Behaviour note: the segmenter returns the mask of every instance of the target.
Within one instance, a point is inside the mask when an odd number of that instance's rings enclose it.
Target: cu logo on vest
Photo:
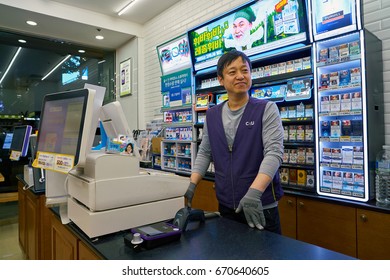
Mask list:
[[[253,121],[248,121],[244,124],[248,127],[246,128],[252,128],[254,126],[255,122]]]

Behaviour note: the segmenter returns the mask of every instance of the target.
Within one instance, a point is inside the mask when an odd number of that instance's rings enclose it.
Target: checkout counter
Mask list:
[[[144,249],[137,251],[125,244],[124,237],[129,234],[131,230],[123,230],[94,238],[89,237],[73,222],[63,225],[60,221],[59,207],[46,208],[43,202],[45,194],[41,192],[34,193],[32,189],[23,190],[24,181],[22,176],[18,176],[19,182],[19,191],[26,192],[27,196],[33,196],[40,206],[36,209],[35,234],[40,238],[36,244],[22,244],[21,248],[28,248],[29,259],[88,259],[123,260],[236,260],[254,259],[277,260],[351,260],[351,257],[313,245],[267,231],[260,231],[250,228],[246,225],[220,217],[207,219],[196,228],[183,232],[180,239],[148,250]],[[21,210],[19,219],[28,227],[31,222],[27,222]],[[22,232],[29,234],[35,231],[25,228]],[[22,236],[18,240],[32,240]],[[30,212],[26,212],[29,216]]]
[[[105,236],[99,238],[95,240],[87,238],[73,223],[69,225],[72,231],[95,252],[103,259],[114,260],[247,260],[253,260],[257,259],[270,260],[329,260],[351,260],[351,257],[306,243],[285,237],[271,232],[258,230],[249,228],[247,225],[238,223],[222,217],[206,219],[205,224],[200,224],[198,228],[182,233],[180,240],[176,241],[150,249],[144,249],[140,251],[136,251],[124,243],[124,237],[130,231],[123,231]]]

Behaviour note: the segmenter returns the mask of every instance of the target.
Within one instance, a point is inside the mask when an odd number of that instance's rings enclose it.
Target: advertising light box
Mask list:
[[[245,52],[247,56],[251,56],[295,44],[300,42],[304,42],[308,39],[307,30],[307,16],[305,2],[301,0],[261,0],[244,5],[213,20],[203,24],[189,31],[188,35],[193,66],[195,71],[211,67],[216,65],[219,57],[223,54],[234,49]]]
[[[315,40],[320,40],[322,39],[340,35],[353,31],[357,30],[357,19],[360,18],[360,0],[312,0],[313,10],[313,32]]]
[[[176,72],[183,69],[191,67],[191,60],[190,55],[189,44],[187,34],[178,37],[172,40],[161,45],[157,46],[157,51],[162,75],[165,75]]]

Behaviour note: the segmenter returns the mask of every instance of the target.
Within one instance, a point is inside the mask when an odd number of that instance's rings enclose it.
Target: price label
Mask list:
[[[37,154],[36,158],[33,163],[33,167],[38,168],[64,173],[68,173],[74,166],[74,156],[72,155],[57,154],[53,153],[41,152],[37,152]]]
[[[21,155],[21,152],[20,151],[16,151],[12,150],[10,155],[10,159],[16,161],[18,161]]]
[[[60,172],[67,173],[73,168],[74,160],[74,156],[66,155],[58,155],[56,156],[55,165],[55,170]]]

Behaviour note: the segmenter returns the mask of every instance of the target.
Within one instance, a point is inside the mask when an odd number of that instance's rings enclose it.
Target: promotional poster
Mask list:
[[[249,56],[307,40],[306,31],[307,20],[306,11],[303,0],[262,0],[236,10],[229,13],[224,16],[209,22],[196,29],[189,31],[189,40],[192,58],[195,71],[216,65],[218,58],[224,53],[234,49],[245,52]]]
[[[181,106],[191,104],[191,73],[190,69],[186,69],[172,74],[161,76],[161,86],[163,98],[163,107],[170,107]]]

